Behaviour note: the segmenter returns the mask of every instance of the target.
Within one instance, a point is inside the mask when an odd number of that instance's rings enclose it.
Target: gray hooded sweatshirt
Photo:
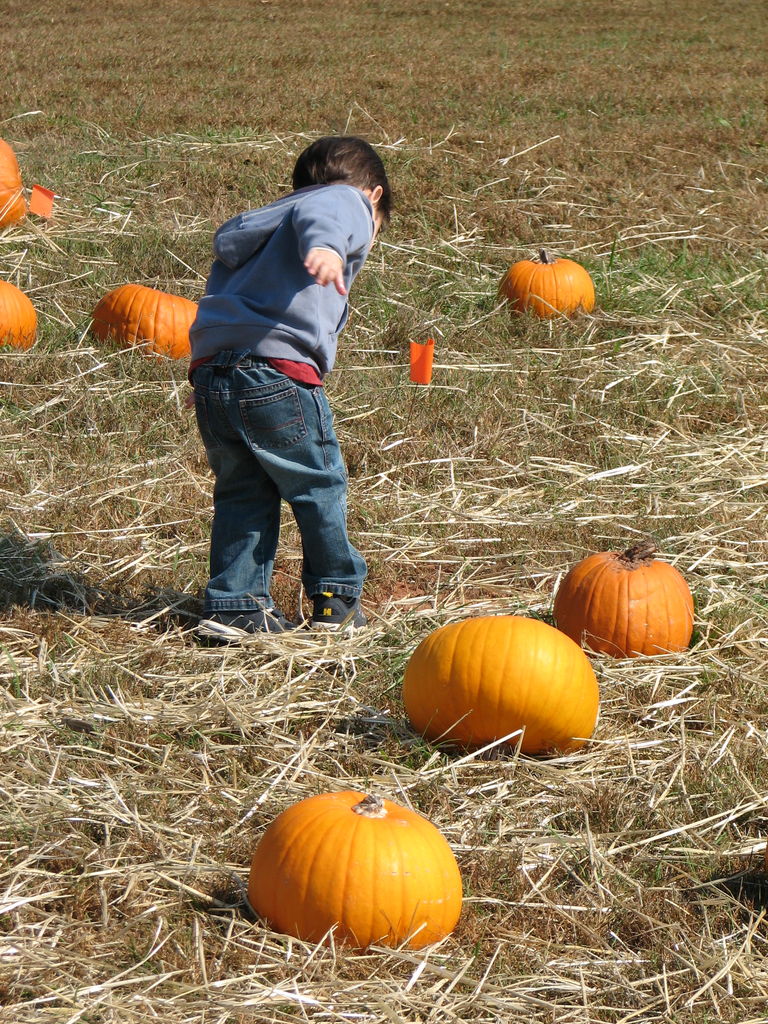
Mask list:
[[[302,265],[311,248],[331,249],[341,257],[347,292],[366,259],[374,235],[373,207],[364,193],[353,186],[338,184],[307,187],[261,208],[242,213],[223,224],[214,235],[215,259],[190,332],[192,362],[225,350],[248,350],[265,358],[278,358],[310,363],[323,378],[335,362],[338,336],[348,317],[347,297],[338,294],[334,285],[320,286]]]

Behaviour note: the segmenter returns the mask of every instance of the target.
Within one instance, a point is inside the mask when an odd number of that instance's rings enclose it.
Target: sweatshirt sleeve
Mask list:
[[[293,209],[293,222],[299,242],[299,254],[303,261],[312,248],[325,248],[334,250],[346,264],[348,256],[364,251],[370,244],[373,234],[372,208],[365,195],[356,188],[345,185],[331,185],[308,193]]]

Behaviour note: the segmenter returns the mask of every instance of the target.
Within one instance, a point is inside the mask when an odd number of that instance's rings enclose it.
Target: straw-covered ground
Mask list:
[[[593,4],[588,17],[561,3],[537,13],[516,3],[354,5],[272,3],[141,4],[40,3],[5,35],[8,100],[0,134],[16,148],[24,177],[59,193],[51,222],[30,218],[0,234],[0,275],[24,288],[39,312],[39,343],[28,352],[0,351],[0,1021],[242,1024],[247,1021],[486,1022],[768,1021],[766,840],[768,836],[768,329],[765,318],[766,182],[762,4]],[[188,410],[185,364],[97,345],[87,330],[97,298],[127,280],[198,298],[208,269],[211,231],[225,217],[283,192],[294,157],[315,135],[347,129],[379,146],[397,190],[397,214],[358,280],[336,370],[327,384],[350,474],[350,531],[369,560],[368,629],[347,638],[276,637],[225,650],[198,646],[190,636],[205,582],[212,481]],[[439,624],[481,614],[551,615],[553,592],[566,569],[589,551],[622,548],[647,537],[685,574],[697,603],[694,642],[683,654],[625,660],[594,657],[602,708],[593,742],[567,757],[485,757],[433,748],[409,729],[400,695],[404,666],[417,643]],[[376,793],[417,809],[443,832],[460,862],[465,900],[457,931],[432,948],[356,951],[289,940],[250,916],[242,898],[251,853],[268,821],[303,796],[344,788]],[[511,315],[495,299],[502,271],[542,245],[585,264],[597,284],[595,314],[549,324]],[[299,606],[299,538],[287,511],[274,590],[288,613]],[[408,340],[436,338],[436,371],[428,389],[408,383]]]

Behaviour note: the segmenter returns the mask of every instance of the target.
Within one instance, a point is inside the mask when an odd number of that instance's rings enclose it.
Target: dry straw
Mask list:
[[[560,217],[543,226],[550,248],[594,261],[603,295],[616,291],[606,309],[571,325],[511,324],[492,299],[502,266],[521,252],[483,241],[482,224],[467,227],[470,195],[453,195],[455,220],[439,239],[384,241],[386,302],[365,289],[330,388],[351,473],[351,528],[371,564],[369,629],[351,637],[270,636],[233,649],[201,648],[190,639],[205,575],[211,482],[184,403],[184,367],[94,347],[86,333],[93,266],[102,277],[120,238],[148,227],[130,209],[130,163],[112,174],[114,216],[66,202],[46,229],[31,223],[0,239],[2,274],[28,286],[48,327],[36,351],[0,356],[4,401],[0,490],[5,511],[0,629],[2,1020],[68,1022],[422,1021],[763,1021],[768,998],[763,858],[768,832],[768,625],[766,326],[752,302],[748,228],[687,206],[650,210],[622,223],[546,164],[545,142],[526,155],[528,183],[515,206]],[[685,654],[620,662],[596,658],[604,704],[594,743],[569,757],[458,755],[430,749],[405,723],[398,691],[406,658],[427,631],[446,621],[477,614],[549,614],[554,585],[575,557],[650,535],[690,581],[697,601],[697,635]],[[460,860],[467,895],[457,934],[425,952],[314,947],[269,932],[242,903],[250,854],[265,824],[289,804],[315,792],[359,786],[424,812],[444,833]],[[684,240],[729,247],[734,271],[711,282],[666,279],[650,262],[629,282],[616,263],[640,251],[673,254]],[[285,135],[223,141],[175,135],[141,141],[140,147],[215,161],[225,144],[282,158],[304,138]],[[420,391],[408,415],[406,324],[440,337],[433,385]],[[297,602],[300,550],[288,516],[275,591],[291,613]],[[80,271],[66,255],[74,240],[98,240],[99,263]],[[181,257],[177,279],[150,281],[194,298],[199,280]],[[511,164],[488,165],[486,195],[511,203],[496,180]],[[177,242],[207,232],[211,225],[178,217]],[[424,143],[392,142],[409,159],[428,153]],[[739,188],[740,175],[725,168],[722,188]]]

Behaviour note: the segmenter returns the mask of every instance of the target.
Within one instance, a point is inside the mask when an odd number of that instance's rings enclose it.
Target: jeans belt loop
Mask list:
[[[244,361],[244,353],[233,350],[223,350],[214,357],[213,370],[220,375],[227,373],[231,367],[238,365],[242,361]]]

